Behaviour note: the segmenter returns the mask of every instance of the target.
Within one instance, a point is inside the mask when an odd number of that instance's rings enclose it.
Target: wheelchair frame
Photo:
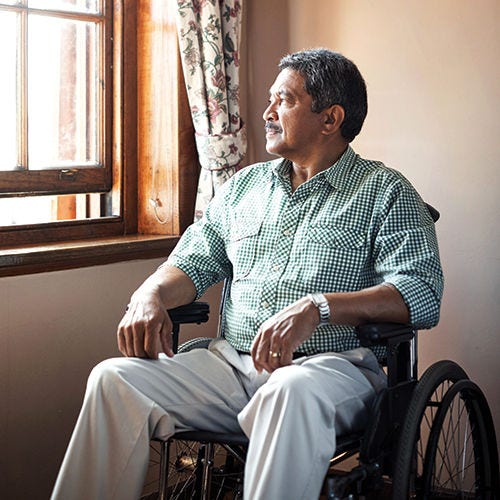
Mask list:
[[[452,361],[439,361],[428,368],[419,381],[417,375],[417,333],[411,325],[385,323],[359,326],[356,330],[362,346],[385,345],[388,385],[375,399],[369,420],[373,425],[367,427],[362,433],[338,437],[337,449],[325,481],[325,496],[330,500],[352,498],[381,490],[385,483],[392,482],[392,499],[397,500],[408,498],[472,498],[491,499],[500,498],[498,455],[493,420],[485,397],[477,385],[470,381],[465,371]],[[247,438],[243,435],[195,431],[176,432],[168,441],[161,441],[161,471],[159,488],[161,500],[171,497],[167,477],[170,460],[170,447],[172,442],[200,442],[193,467],[195,471],[194,493],[189,496],[172,496],[176,498],[196,498],[205,499],[220,498],[213,489],[215,461],[214,454],[217,447],[222,447],[237,464],[244,464]],[[451,453],[447,443],[441,444],[444,427],[455,404],[460,405],[461,413],[457,418],[466,418],[471,440],[466,447],[472,447],[472,455],[465,456],[466,450],[453,460],[467,461],[467,468],[474,468],[474,482],[467,493],[461,493],[460,479],[454,485],[447,476],[456,474],[468,475],[470,470],[455,470],[454,465],[445,463],[448,459],[443,453]],[[208,321],[209,307],[207,303],[195,303],[168,311],[174,324],[174,344],[178,343],[179,325],[183,323],[202,323]],[[334,466],[359,452],[359,465],[346,473],[339,474]],[[206,348],[211,338],[199,338],[187,342],[178,349],[180,353],[196,348]],[[226,464],[216,469],[216,475],[230,477],[243,468]],[[241,478],[232,483],[234,498],[242,498],[242,485]],[[452,439],[461,422],[457,422],[444,439]],[[441,474],[444,468],[447,483],[441,484],[437,475]],[[226,491],[220,483],[218,491]],[[223,304],[227,291],[226,286],[223,295]]]

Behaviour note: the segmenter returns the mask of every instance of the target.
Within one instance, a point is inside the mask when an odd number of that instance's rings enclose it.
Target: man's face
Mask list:
[[[270,153],[278,155],[294,161],[299,161],[308,157],[309,152],[314,150],[316,142],[321,134],[321,114],[311,112],[312,98],[306,91],[304,87],[304,79],[300,73],[290,69],[285,69],[280,72],[270,90],[270,96],[269,105],[263,113],[263,118],[266,122],[266,150]]]

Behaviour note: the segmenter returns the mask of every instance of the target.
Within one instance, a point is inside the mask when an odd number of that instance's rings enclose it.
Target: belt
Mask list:
[[[294,360],[305,356],[308,356],[308,354],[300,352],[294,352],[292,357],[293,357]],[[250,353],[245,351],[239,350],[235,350],[241,355],[250,355]]]

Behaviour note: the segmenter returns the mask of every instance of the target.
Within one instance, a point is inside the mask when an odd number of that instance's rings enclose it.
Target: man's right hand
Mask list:
[[[124,316],[119,324],[117,333],[118,347],[121,353],[128,357],[136,357],[157,359],[159,352],[163,352],[171,358],[174,354],[172,347],[172,323],[167,310],[192,302],[196,296],[196,289],[191,279],[181,270],[175,267],[167,266],[160,266],[133,294]]]
[[[158,295],[154,293],[134,295],[122,319],[119,324],[117,333],[118,347],[121,353],[128,357],[134,357],[157,359],[160,351],[171,357],[175,354],[172,349],[172,322]]]

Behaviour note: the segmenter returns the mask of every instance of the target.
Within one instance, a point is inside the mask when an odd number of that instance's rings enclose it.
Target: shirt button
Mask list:
[[[261,304],[262,308],[266,309],[269,308],[269,303],[265,301],[261,302]]]
[[[276,264],[272,266],[272,270],[275,272],[279,271],[281,268],[282,267],[278,264]]]
[[[283,235],[286,236],[290,236],[292,233],[293,232],[289,229],[285,229],[283,232]]]

